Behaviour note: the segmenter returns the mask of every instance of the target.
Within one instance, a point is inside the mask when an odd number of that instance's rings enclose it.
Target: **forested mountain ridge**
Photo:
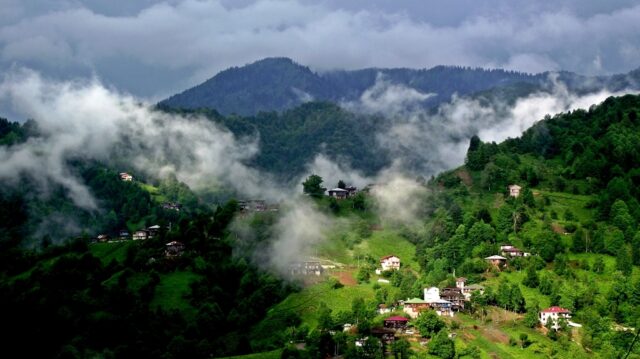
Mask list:
[[[451,100],[451,95],[465,96],[478,92],[507,87],[528,85],[538,90],[548,86],[549,73],[529,74],[498,69],[487,69],[445,66],[438,66],[428,69],[386,68],[371,68],[351,71],[339,70],[315,73],[305,66],[298,64],[287,58],[267,58],[241,67],[233,67],[223,71],[201,84],[161,101],[158,106],[164,107],[188,109],[207,108],[216,110],[222,114],[254,115],[262,111],[282,111],[312,100],[339,103],[347,103],[359,100],[363,94],[381,80],[389,84],[400,85],[413,89],[425,95],[433,94],[420,102],[426,109]],[[640,74],[637,70],[629,73],[607,77],[594,77],[582,76],[568,72],[558,72],[558,79],[568,85],[570,89],[578,92],[595,91],[606,88],[612,91],[640,87]]]
[[[342,162],[368,175],[372,175],[389,164],[391,160],[385,150],[376,145],[376,136],[389,122],[380,116],[360,115],[346,110],[334,104],[326,102],[310,102],[282,112],[262,112],[254,116],[223,116],[215,111],[205,109],[195,110],[165,110],[176,113],[204,115],[209,119],[223,126],[240,138],[246,137],[259,140],[260,152],[250,160],[251,164],[283,180],[289,180],[303,174],[306,165],[312,162],[316,155],[323,154],[333,159],[340,158]]]

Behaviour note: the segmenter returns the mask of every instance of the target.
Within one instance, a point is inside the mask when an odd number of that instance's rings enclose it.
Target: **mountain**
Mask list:
[[[424,94],[435,94],[424,101],[424,106],[433,106],[450,99],[452,94],[464,95],[500,86],[516,83],[540,83],[546,76],[541,74],[536,75],[500,70],[490,70],[440,66],[429,69],[381,69],[373,68],[351,71],[331,71],[323,73],[312,72],[309,68],[298,64],[287,58],[268,58],[240,67],[233,67],[223,71],[203,83],[160,102],[161,107],[189,109],[204,108],[214,109],[223,114],[253,115],[261,111],[281,111],[311,100],[337,102],[357,101],[366,90],[375,85],[377,80],[381,78],[393,84],[400,84],[414,89]]]
[[[430,96],[420,102],[426,109],[450,100],[453,94],[464,96],[482,92],[496,92],[502,97],[512,98],[549,88],[551,73],[530,74],[505,70],[444,66],[438,66],[428,69],[386,68],[370,68],[350,71],[340,70],[317,73],[287,58],[267,58],[241,67],[233,67],[223,71],[201,84],[161,101],[158,106],[165,108],[194,109],[203,108],[214,109],[223,114],[254,115],[262,111],[282,111],[312,100],[342,103],[357,101],[378,82],[389,85],[400,85]],[[640,69],[626,74],[595,77],[584,76],[564,71],[554,74],[558,80],[566,84],[568,88],[577,93],[594,92],[604,88],[614,91],[630,88],[640,89]]]

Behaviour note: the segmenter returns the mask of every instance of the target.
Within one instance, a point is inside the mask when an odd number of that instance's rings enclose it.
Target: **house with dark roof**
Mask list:
[[[338,199],[344,199],[349,197],[349,191],[345,189],[339,188],[336,188],[329,190],[328,193],[329,196]]]
[[[182,242],[177,241],[173,241],[165,244],[165,257],[170,258],[172,258],[182,256],[183,252],[184,252],[185,246]]]
[[[417,318],[421,312],[430,308],[429,303],[419,298],[412,298],[404,301],[403,311],[412,318]]]

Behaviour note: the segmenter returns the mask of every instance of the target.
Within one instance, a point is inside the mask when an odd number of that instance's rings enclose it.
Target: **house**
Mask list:
[[[124,229],[123,229],[119,231],[119,238],[123,240],[128,239],[130,235],[128,231]]]
[[[348,198],[349,194],[349,191],[345,189],[339,188],[335,188],[328,191],[329,196],[338,199],[343,199]]]
[[[506,257],[520,257],[524,256],[524,252],[521,250],[515,247],[510,247],[512,248],[506,248],[501,251],[501,254]]]
[[[521,192],[522,187],[516,184],[513,184],[508,186],[510,196],[516,198],[520,195],[520,190]]]
[[[97,236],[97,241],[100,242],[105,242],[109,241],[110,237],[108,235],[104,234],[101,234]]]
[[[267,205],[265,201],[263,200],[243,200],[238,202],[239,207],[241,211],[252,212],[262,212],[267,210]]]
[[[161,227],[158,225],[154,225],[149,227],[148,226],[147,231],[150,239],[156,236],[159,232]]]
[[[378,307],[378,313],[381,314],[385,314],[390,313],[392,312],[392,308],[389,307],[385,304],[379,304]]]
[[[145,240],[150,237],[148,231],[144,230],[138,230],[133,233],[133,240]]]
[[[482,285],[474,284],[466,286],[466,281],[467,279],[463,277],[460,277],[456,279],[456,288],[459,288],[461,292],[465,298],[465,301],[470,301],[472,293],[477,291],[481,293],[482,294],[484,294],[484,288]]]
[[[469,301],[471,300],[471,297],[474,292],[477,292],[481,294],[484,294],[484,290],[485,290],[484,286],[476,284],[471,284],[473,285],[465,286],[462,290],[466,300]]]
[[[440,296],[440,290],[436,287],[429,288],[424,288],[424,302],[428,304],[429,308],[434,309],[438,315],[442,315],[453,316],[452,305],[450,301],[442,299]]]
[[[499,268],[506,264],[506,262],[507,258],[497,255],[492,255],[494,256],[487,257],[484,259],[493,265]]]
[[[370,330],[372,336],[376,337],[377,338],[384,344],[388,345],[392,344],[395,340],[395,335],[396,331],[394,329],[382,327],[375,327]]]
[[[125,172],[121,173],[119,173],[119,176],[122,181],[131,181],[133,180],[133,176]]]
[[[357,187],[353,186],[349,186],[345,188],[348,192],[348,197],[350,197],[354,196],[357,192]]]
[[[461,288],[453,288],[449,287],[447,288],[443,288],[440,293],[440,299],[451,302],[451,309],[457,311],[464,309],[465,305],[466,298],[462,292]]]
[[[541,311],[539,314],[539,321],[544,327],[550,319],[551,320],[553,329],[558,330],[560,327],[559,320],[564,318],[568,322],[571,317],[571,312],[567,309],[556,306],[553,306]]]
[[[173,241],[165,244],[165,257],[169,258],[178,257],[182,255],[185,247],[183,243],[177,241]]]
[[[390,255],[383,257],[380,259],[380,263],[382,268],[382,271],[393,270],[399,270],[400,268],[400,258],[394,255]]]
[[[309,276],[310,275],[320,276],[324,272],[320,262],[314,261],[302,261],[300,262],[294,262],[289,265],[289,270],[290,274],[295,275]]]
[[[384,326],[385,328],[398,329],[405,329],[409,320],[409,319],[406,318],[401,316],[391,316],[393,317],[386,318],[384,321]]]
[[[417,318],[422,311],[429,309],[429,304],[425,301],[419,298],[415,298],[411,299],[407,299],[404,303],[403,311],[408,314],[412,318]]]
[[[163,209],[169,210],[180,211],[182,206],[180,203],[174,202],[165,202],[161,205]]]

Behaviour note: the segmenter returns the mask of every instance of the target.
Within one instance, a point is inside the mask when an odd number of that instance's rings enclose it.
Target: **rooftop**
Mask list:
[[[427,302],[419,298],[411,298],[413,299],[409,299],[403,303],[407,304],[427,304]]]
[[[561,307],[556,306],[552,306],[552,307],[542,310],[541,312],[546,313],[571,313],[569,310]]]
[[[385,321],[408,321],[408,319],[404,317],[400,316],[391,316],[393,317],[386,318]]]

